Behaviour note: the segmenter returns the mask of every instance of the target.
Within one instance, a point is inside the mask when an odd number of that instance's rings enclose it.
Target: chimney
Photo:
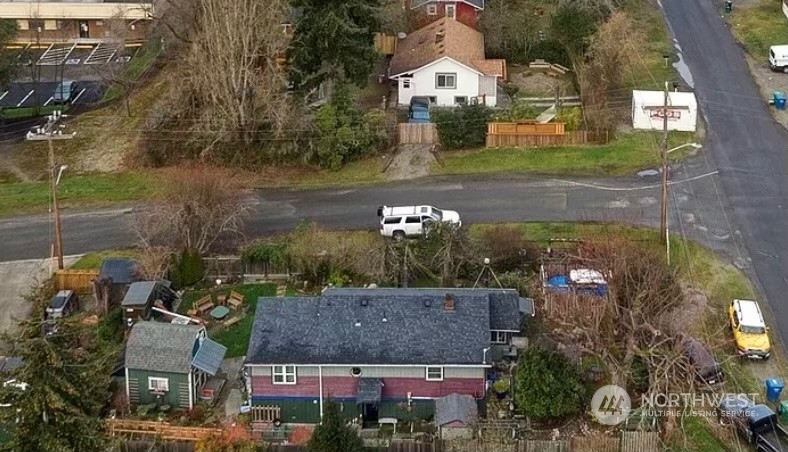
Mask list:
[[[454,297],[451,293],[447,293],[444,298],[443,307],[444,311],[451,312],[455,310],[455,302]]]

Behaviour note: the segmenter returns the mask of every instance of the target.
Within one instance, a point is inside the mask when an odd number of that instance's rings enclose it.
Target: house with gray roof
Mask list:
[[[204,327],[197,325],[184,325],[151,321],[141,321],[132,327],[126,346],[125,357],[125,374],[127,399],[131,406],[155,403],[179,408],[190,409],[194,407],[200,390],[205,386],[210,377],[217,376],[227,348],[208,338]]]
[[[318,297],[260,297],[258,302],[245,362],[247,388],[253,406],[279,407],[282,422],[319,422],[322,414],[323,399],[330,397],[342,405],[342,411],[347,418],[358,418],[366,424],[375,424],[382,417],[402,419],[427,418],[434,414],[434,399],[453,393],[464,394],[476,399],[484,398],[486,370],[493,364],[493,332],[518,333],[520,320],[520,298],[515,290],[491,289],[457,289],[345,288],[326,290]]]
[[[127,258],[104,258],[101,263],[99,273],[92,283],[94,296],[96,299],[98,306],[104,307],[108,309],[121,303],[131,284],[142,280],[141,274],[138,264],[135,260]]]

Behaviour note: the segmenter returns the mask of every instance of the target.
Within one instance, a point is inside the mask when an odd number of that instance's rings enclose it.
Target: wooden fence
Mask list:
[[[384,55],[392,55],[395,53],[397,45],[397,36],[389,35],[381,33],[375,33],[373,40],[375,49],[380,53]]]
[[[63,270],[57,270],[55,273],[55,284],[57,290],[72,290],[76,292],[91,292],[91,281],[97,277],[99,273],[98,269],[79,270],[65,269]]]
[[[213,428],[174,426],[166,422],[143,421],[120,419],[108,419],[106,422],[109,434],[113,436],[118,435],[130,435],[139,436],[141,435],[154,436],[163,440],[178,441],[197,441],[207,436],[216,435],[222,435],[223,429]]]
[[[610,140],[610,135],[606,132],[578,131],[572,131],[559,135],[530,135],[526,134],[522,135],[510,134],[492,134],[488,132],[486,139],[486,147],[547,147],[570,146],[589,144],[607,144]]]
[[[432,123],[400,123],[398,126],[398,138],[399,144],[436,144],[438,141],[438,136],[436,124]]]

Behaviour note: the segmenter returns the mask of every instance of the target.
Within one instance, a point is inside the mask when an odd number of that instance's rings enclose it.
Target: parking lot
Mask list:
[[[105,43],[89,44],[62,43],[39,48],[30,47],[19,50],[19,69],[16,79],[0,90],[0,108],[17,108],[53,105],[55,91],[61,81],[76,81],[77,85],[71,104],[76,105],[90,104],[100,101],[107,87],[105,74],[109,66],[116,65],[124,65],[138,52],[138,47],[115,48]]]

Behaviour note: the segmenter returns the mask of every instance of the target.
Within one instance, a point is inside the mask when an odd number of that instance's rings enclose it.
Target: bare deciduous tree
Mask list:
[[[582,63],[576,65],[577,76],[581,91],[587,125],[596,130],[611,130],[615,123],[615,109],[611,107],[610,97],[620,88],[625,77],[634,75],[634,68],[642,64],[643,44],[646,40],[642,31],[625,12],[613,12],[592,37],[589,46],[590,50]]]
[[[238,163],[244,162],[244,152],[263,143],[267,144],[280,139],[286,125],[292,118],[292,110],[289,106],[285,74],[279,66],[288,42],[282,27],[287,9],[287,0],[274,0],[263,2],[255,0],[199,0],[194,3],[193,12],[176,19],[180,22],[194,21],[190,27],[185,27],[179,34],[188,36],[184,57],[177,69],[180,80],[172,85],[173,89],[168,101],[158,106],[154,127],[166,132],[171,129],[188,130],[187,139],[180,144],[195,148],[200,157]]]
[[[133,228],[143,248],[167,247],[171,249],[187,249],[205,253],[221,236],[242,234],[247,209],[239,195],[239,190],[231,179],[205,168],[194,168],[180,173],[178,178],[169,182],[166,186],[161,200],[149,209],[137,215]]]

